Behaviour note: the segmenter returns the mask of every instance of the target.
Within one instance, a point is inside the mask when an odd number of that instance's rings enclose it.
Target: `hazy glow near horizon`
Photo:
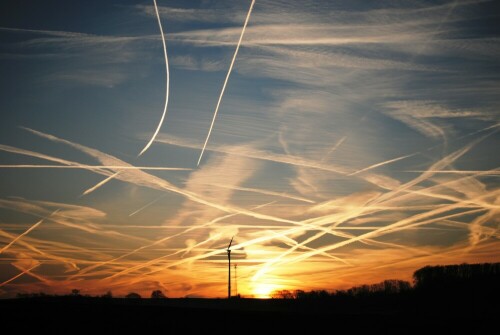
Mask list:
[[[4,0],[0,8],[0,299],[24,292],[68,293],[75,288],[86,294],[102,294],[110,290],[118,296],[136,291],[145,297],[158,288],[171,297],[224,297],[227,293],[227,243],[235,235],[231,256],[238,266],[232,294],[267,298],[275,290],[339,289],[389,279],[410,280],[414,270],[425,265],[500,261],[500,154],[500,37],[498,4],[494,1],[421,1],[417,3],[313,0],[289,2],[238,0],[181,1],[169,0],[148,1],[112,0],[93,5],[84,0],[53,2]],[[165,45],[157,28],[160,21],[168,47],[168,66]],[[168,101],[168,120],[158,125],[158,115],[165,115]],[[216,106],[217,122],[211,124]],[[203,147],[203,159],[197,164]]]

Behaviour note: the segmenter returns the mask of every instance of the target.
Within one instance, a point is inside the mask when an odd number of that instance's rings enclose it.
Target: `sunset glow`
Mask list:
[[[272,284],[263,283],[261,284],[257,284],[253,289],[253,291],[254,297],[259,298],[263,298],[263,299],[267,298],[271,298],[271,293],[279,289],[279,286]]]
[[[77,288],[84,294],[99,295],[111,290],[118,297],[134,291],[147,298],[153,290],[160,290],[170,297],[227,297],[227,245],[234,235],[230,260],[238,264],[232,289],[245,297],[269,298],[274,290],[334,290],[391,279],[411,280],[413,271],[425,265],[500,262],[500,108],[500,13],[496,1],[336,1],[212,0],[206,1],[154,0],[66,1],[45,2],[8,0],[0,6],[0,298],[14,297],[17,293],[36,292],[66,294]]]

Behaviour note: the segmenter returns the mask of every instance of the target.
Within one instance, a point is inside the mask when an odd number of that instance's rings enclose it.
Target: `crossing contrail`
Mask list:
[[[119,171],[111,175],[97,184],[83,192],[81,196],[87,195],[88,194],[94,191],[100,187],[116,177],[120,172]]]
[[[34,229],[43,222],[43,219],[36,223],[24,232],[15,238],[8,244],[1,249],[0,250],[0,255],[17,241]]]
[[[354,172],[347,175],[348,176],[352,176],[378,167],[402,160],[416,155],[420,153],[414,153],[412,154],[411,154],[399,157],[389,160],[379,163],[371,165],[367,167]]]
[[[1,283],[0,282],[0,287],[1,287],[11,282],[27,273],[37,267],[41,265],[43,263],[39,263],[33,266],[28,269],[25,270],[11,278]]]
[[[236,58],[248,23],[255,1],[256,0],[252,0],[245,22],[233,57],[222,88],[215,110],[211,124],[205,141],[197,163],[198,167],[201,160],[207,144],[214,125],[215,120],[219,109],[222,98],[234,64]]]
[[[169,72],[169,65],[167,52],[166,45],[166,41],[164,35],[160,17],[157,5],[156,0],[153,0],[156,14],[160,31],[162,37],[162,41],[165,60],[166,72],[166,93],[164,109],[162,116],[155,132],[150,140],[142,150],[138,156],[141,156],[151,145],[154,141],[164,121],[167,112],[167,108],[169,99],[169,83],[170,79]]]

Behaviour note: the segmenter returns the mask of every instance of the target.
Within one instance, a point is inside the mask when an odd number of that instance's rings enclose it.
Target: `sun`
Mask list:
[[[271,293],[279,289],[279,286],[274,284],[266,283],[257,283],[253,288],[253,293],[256,299],[257,298],[262,299],[266,299],[271,298]]]

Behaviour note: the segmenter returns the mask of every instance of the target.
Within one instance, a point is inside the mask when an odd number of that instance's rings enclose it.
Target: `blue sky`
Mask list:
[[[170,67],[170,95],[166,118],[152,146],[141,157],[137,157],[157,128],[165,100],[165,61],[153,1],[74,1],[3,1],[0,7],[0,166],[0,239],[1,297],[31,290],[58,292],[76,287],[93,294],[112,289],[119,294],[161,288],[172,296],[224,296],[226,281],[224,246],[236,234],[234,258],[238,259],[242,294],[265,297],[273,289],[343,288],[393,277],[408,279],[416,268],[429,264],[498,261],[499,187],[500,51],[499,4],[494,1],[256,1],[202,161],[196,166],[251,1],[157,1],[165,35]],[[37,167],[33,165],[61,165],[73,168]]]

